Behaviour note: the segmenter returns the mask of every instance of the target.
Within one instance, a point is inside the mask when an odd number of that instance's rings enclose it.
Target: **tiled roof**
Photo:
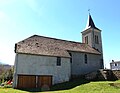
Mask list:
[[[16,47],[15,49],[16,53],[24,53],[31,54],[42,55],[57,56],[66,57],[70,57],[69,53],[68,52],[68,51],[83,52],[98,54],[102,54],[101,53],[94,49],[89,46],[89,45],[82,43],[71,41],[64,40],[58,39],[47,37],[35,35],[32,36],[24,40],[17,43],[15,47]]]

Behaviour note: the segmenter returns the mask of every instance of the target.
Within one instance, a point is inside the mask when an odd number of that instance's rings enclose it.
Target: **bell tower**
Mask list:
[[[85,30],[81,32],[82,34],[82,43],[86,43],[87,44],[98,51],[102,54],[103,54],[102,47],[102,41],[101,34],[101,30],[96,27],[90,14],[89,12],[87,23]]]
[[[90,14],[89,12],[87,23],[85,30],[81,32],[82,34],[82,43],[86,43],[87,44],[98,51],[99,52],[101,53],[100,64],[100,69],[103,69],[104,67],[104,66],[103,62],[104,64],[103,60],[103,56],[102,43],[101,30],[96,27]]]

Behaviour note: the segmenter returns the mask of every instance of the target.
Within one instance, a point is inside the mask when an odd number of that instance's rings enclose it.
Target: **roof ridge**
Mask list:
[[[73,41],[61,39],[50,37],[38,35],[34,35],[30,37],[29,38],[37,36],[40,37],[51,39],[63,41],[68,42],[76,43],[80,44],[84,44],[84,43]]]

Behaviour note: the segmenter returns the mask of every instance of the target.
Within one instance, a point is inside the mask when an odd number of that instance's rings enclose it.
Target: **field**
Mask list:
[[[97,81],[91,82],[83,80],[75,80],[73,81],[64,83],[53,86],[50,91],[46,91],[45,93],[120,93],[120,80],[116,81]],[[31,89],[26,89],[22,90],[9,88],[0,88],[0,93],[28,93],[33,92],[31,93],[35,92],[39,93],[42,91],[39,89],[33,89],[29,90]]]

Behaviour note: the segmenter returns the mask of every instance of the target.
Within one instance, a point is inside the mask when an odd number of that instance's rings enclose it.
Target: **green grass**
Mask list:
[[[52,87],[51,86],[51,91],[48,92],[47,90],[45,93],[120,93],[120,80],[116,81],[102,81],[90,82],[83,80],[75,80],[73,81],[64,83],[55,85]],[[40,93],[40,90],[39,89],[35,90],[32,89],[30,90],[25,89],[27,90],[21,90],[9,88],[0,88],[0,93],[28,93],[33,92],[31,93],[35,92]]]

